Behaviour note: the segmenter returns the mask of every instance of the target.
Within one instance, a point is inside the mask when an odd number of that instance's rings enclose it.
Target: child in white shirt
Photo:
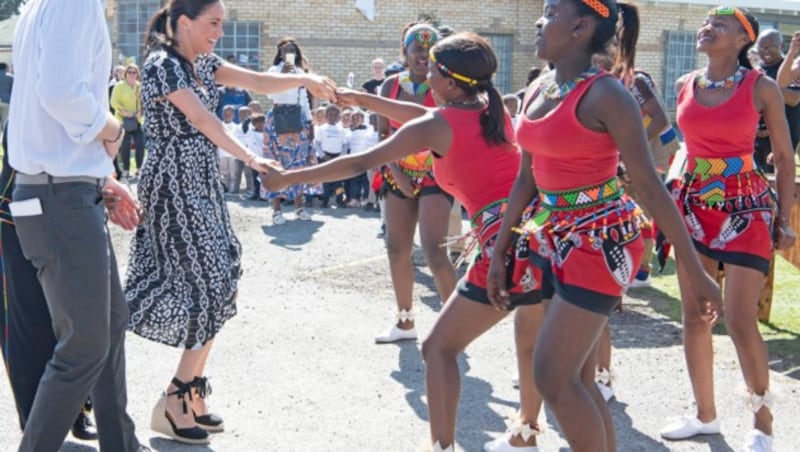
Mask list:
[[[365,152],[378,143],[378,135],[371,125],[364,123],[364,113],[361,109],[357,108],[352,111],[351,117],[350,146],[348,154],[357,154]],[[359,207],[365,204],[371,189],[366,172],[349,179],[346,183],[349,202],[348,207]]]
[[[327,123],[318,127],[314,139],[314,148],[320,162],[324,162],[340,156],[346,153],[349,148],[349,137],[350,133],[339,123],[340,111],[339,107],[334,104],[330,104],[326,109],[326,119]],[[336,205],[340,207],[345,207],[343,181],[323,183],[322,207],[328,207],[332,195],[336,197]]]

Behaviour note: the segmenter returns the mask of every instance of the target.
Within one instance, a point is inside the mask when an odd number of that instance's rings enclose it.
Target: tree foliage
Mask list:
[[[0,20],[5,20],[11,17],[19,12],[19,7],[23,4],[25,0],[0,0]]]

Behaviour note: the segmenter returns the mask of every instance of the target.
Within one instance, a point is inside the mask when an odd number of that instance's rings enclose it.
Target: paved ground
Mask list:
[[[225,416],[227,431],[214,437],[210,448],[185,447],[159,437],[149,430],[150,409],[170,378],[180,352],[128,335],[128,385],[131,413],[137,424],[140,441],[158,451],[417,451],[428,436],[423,364],[417,343],[377,346],[372,337],[393,322],[393,299],[382,240],[376,238],[377,214],[350,209],[318,211],[313,222],[290,221],[282,226],[265,225],[270,211],[263,202],[230,202],[235,227],[246,249],[239,312],[218,338],[207,369],[215,392],[210,400],[213,410]],[[744,410],[737,388],[741,380],[729,338],[715,336],[717,397],[724,435],[677,443],[664,442],[656,434],[666,418],[692,409],[680,342],[680,325],[659,314],[654,300],[628,297],[625,312],[611,316],[614,330],[614,363],[620,375],[617,385],[618,398],[611,404],[621,451],[737,451],[749,427],[751,416]],[[457,436],[458,449],[474,452],[505,429],[504,418],[518,408],[517,396],[509,381],[514,369],[512,322],[507,319],[474,344],[460,362],[463,373]],[[800,372],[772,374],[772,382],[781,394],[776,412],[776,451],[800,451]],[[417,266],[418,328],[424,334],[440,310],[427,267]],[[14,450],[19,439],[8,386],[0,383],[0,451]],[[549,429],[539,440],[545,451],[568,450],[551,414],[543,413]],[[121,265],[126,262],[129,236],[113,231]],[[95,445],[69,439],[63,451],[95,451]]]

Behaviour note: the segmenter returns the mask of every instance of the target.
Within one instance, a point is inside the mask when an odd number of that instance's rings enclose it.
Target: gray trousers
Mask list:
[[[129,314],[123,295],[115,258],[106,224],[100,184],[79,182],[32,185],[17,184],[13,196],[15,202],[38,198],[42,208],[42,214],[26,216],[13,216],[24,256],[36,267],[51,317],[57,345],[40,381],[19,449],[26,452],[51,452],[58,451],[90,391],[93,401],[101,451],[133,452],[139,449],[133,421],[126,412],[127,396],[126,390],[124,338]]]

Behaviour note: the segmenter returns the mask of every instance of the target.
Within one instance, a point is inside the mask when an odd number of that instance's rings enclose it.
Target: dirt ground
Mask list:
[[[392,323],[395,310],[383,240],[377,238],[378,214],[357,209],[315,209],[313,222],[295,221],[289,206],[286,225],[271,226],[267,203],[229,198],[233,222],[244,247],[244,270],[237,316],[229,322],[215,341],[207,372],[214,390],[210,400],[212,409],[225,417],[226,432],[215,436],[209,448],[181,446],[149,431],[150,410],[177,366],[179,351],[128,335],[127,347],[129,411],[137,424],[140,442],[159,451],[418,451],[428,436],[424,367],[417,342],[375,346],[373,337]],[[659,302],[632,294],[625,301],[625,311],[611,316],[614,345],[613,363],[618,373],[617,398],[610,403],[621,451],[737,451],[751,425],[751,414],[745,411],[736,356],[729,338],[716,335],[716,395],[723,434],[682,442],[664,442],[657,433],[667,418],[692,411],[691,393],[682,353],[680,325],[660,314]],[[509,317],[473,344],[459,361],[462,372],[456,447],[464,451],[481,451],[482,444],[505,431],[505,418],[518,409],[517,391],[510,385],[515,366],[512,324]],[[800,372],[772,371],[772,387],[780,394],[775,412],[775,451],[800,451]],[[418,251],[415,293],[418,331],[424,337],[441,307],[429,273]],[[20,438],[8,385],[0,384],[0,451],[15,450]],[[548,428],[539,439],[543,451],[569,450],[550,412],[541,415]],[[114,240],[123,276],[131,237],[114,228]],[[63,451],[92,451],[97,445],[68,438]],[[773,361],[774,369],[786,369],[785,363]]]

